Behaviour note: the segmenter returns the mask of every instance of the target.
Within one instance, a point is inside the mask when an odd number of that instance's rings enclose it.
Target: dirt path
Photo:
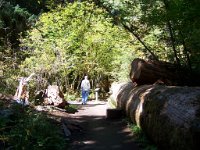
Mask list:
[[[92,102],[90,102],[86,105],[80,105],[80,108],[78,112],[74,114],[69,118],[72,118],[74,122],[75,121],[82,127],[82,131],[80,132],[76,132],[72,133],[72,137],[71,150],[139,150],[139,149],[134,142],[132,135],[130,131],[122,120],[107,120],[106,117],[106,110],[107,106],[105,102],[98,103]]]

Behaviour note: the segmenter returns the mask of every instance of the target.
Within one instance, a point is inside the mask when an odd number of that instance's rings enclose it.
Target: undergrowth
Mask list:
[[[49,118],[44,114],[37,112],[29,107],[24,107],[20,105],[12,105],[12,107],[6,109],[1,106],[1,113],[5,115],[0,115],[0,149],[5,150],[3,149],[16,150],[51,150],[49,149],[56,150],[62,150],[67,148],[67,144],[57,122],[54,121]]]
[[[67,113],[73,113],[78,112],[78,106],[76,105],[69,105],[65,106],[65,109]]]
[[[132,132],[136,142],[139,147],[143,150],[158,150],[158,149],[147,137],[141,128],[135,124],[134,124],[128,119],[124,120],[127,122],[129,128],[130,128]]]

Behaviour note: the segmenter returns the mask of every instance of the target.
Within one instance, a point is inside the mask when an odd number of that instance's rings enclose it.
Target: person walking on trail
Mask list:
[[[82,98],[82,104],[86,104],[89,94],[90,88],[90,83],[87,76],[86,77],[85,75],[84,80],[82,80],[81,84]]]

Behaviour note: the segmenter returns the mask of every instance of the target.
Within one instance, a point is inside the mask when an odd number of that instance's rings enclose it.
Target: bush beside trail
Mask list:
[[[35,111],[33,108],[29,107],[25,107],[21,105],[17,104],[5,104],[5,101],[0,100],[0,135],[0,149],[13,149],[17,150],[26,149],[37,150],[39,149],[46,150],[50,149],[59,150],[65,149],[67,146],[67,144],[64,138],[64,136],[60,128],[59,122],[56,122],[56,121],[49,118],[46,114],[39,112]]]

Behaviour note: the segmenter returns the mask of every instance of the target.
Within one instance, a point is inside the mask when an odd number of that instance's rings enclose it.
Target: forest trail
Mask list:
[[[139,150],[139,149],[134,141],[132,134],[130,130],[127,126],[125,122],[120,119],[114,120],[110,120],[106,119],[106,112],[107,106],[105,102],[100,102],[96,103],[95,101],[90,101],[85,105],[81,105],[79,101],[78,105],[80,105],[79,111],[74,114],[70,115],[71,116],[70,118],[77,123],[82,127],[82,131],[78,132],[72,133],[72,138],[71,149],[69,150],[125,150]]]

